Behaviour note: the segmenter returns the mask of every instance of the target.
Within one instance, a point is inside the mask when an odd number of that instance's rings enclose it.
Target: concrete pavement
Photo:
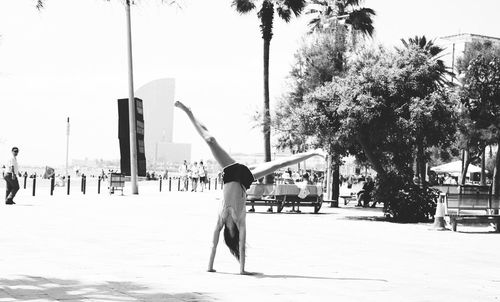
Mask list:
[[[63,189],[57,187],[54,197],[47,194],[31,197],[29,190],[22,190],[15,206],[0,205],[0,302],[7,301],[448,301],[500,301],[500,235],[488,226],[459,228],[462,232],[430,231],[431,224],[396,224],[382,221],[381,209],[329,208],[326,203],[318,215],[312,214],[312,208],[304,208],[302,214],[269,214],[261,207],[247,215],[248,235],[247,270],[258,273],[253,276],[238,276],[238,263],[229,253],[221,238],[215,262],[216,273],[206,272],[213,226],[216,222],[220,191],[203,193],[159,192],[154,184],[140,184],[140,196],[131,196],[126,189],[125,196],[104,194],[98,195],[92,190],[87,190],[87,195],[77,194],[66,196]]]

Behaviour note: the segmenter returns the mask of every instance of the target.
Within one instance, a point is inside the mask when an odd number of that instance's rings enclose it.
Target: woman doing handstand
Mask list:
[[[246,220],[246,191],[255,179],[258,179],[272,173],[281,168],[292,165],[314,156],[324,156],[323,152],[318,150],[297,154],[284,159],[264,163],[250,169],[246,166],[238,163],[220,146],[214,137],[210,134],[205,126],[195,117],[190,109],[180,102],[176,102],[175,106],[184,111],[200,135],[208,145],[215,159],[223,169],[223,203],[217,221],[213,236],[213,241],[208,268],[208,272],[215,272],[213,266],[220,233],[224,227],[224,239],[231,252],[240,262],[240,274],[250,274],[245,269]]]

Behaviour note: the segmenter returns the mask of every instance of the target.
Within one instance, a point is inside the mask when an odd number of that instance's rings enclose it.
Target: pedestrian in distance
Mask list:
[[[186,160],[185,159],[183,163],[179,168],[179,172],[181,181],[183,185],[181,189],[181,191],[187,191],[188,189],[188,165]]]
[[[199,180],[198,162],[194,162],[190,169],[190,174],[192,185],[192,192],[197,192],[197,188]]]
[[[11,151],[12,152],[12,156],[9,160],[6,173],[5,172],[4,178],[6,182],[6,197],[5,204],[11,205],[15,204],[14,198],[20,187],[19,186],[18,177],[19,169],[17,161],[17,156],[19,152],[19,147],[13,147]]]
[[[253,274],[245,271],[246,237],[246,191],[255,180],[272,173],[277,170],[297,163],[314,156],[324,156],[323,152],[319,150],[315,150],[290,156],[290,157],[264,163],[250,168],[242,164],[236,162],[219,144],[215,138],[199,120],[194,115],[190,109],[180,102],[176,102],[175,106],[184,111],[192,123],[198,133],[206,143],[210,149],[215,159],[223,169],[223,197],[213,236],[212,246],[209,260],[208,269],[209,272],[215,272],[213,266],[220,233],[224,229],[223,233],[226,245],[239,262],[240,266],[240,274]]]
[[[206,169],[202,161],[201,160],[198,166],[199,183],[199,187],[201,190],[201,192],[203,192],[207,181],[206,173]]]

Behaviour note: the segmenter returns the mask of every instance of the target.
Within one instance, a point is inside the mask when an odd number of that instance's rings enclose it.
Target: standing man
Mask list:
[[[197,192],[197,187],[199,179],[199,174],[197,162],[193,162],[195,163],[191,166],[190,173],[192,184],[192,192]]]
[[[19,184],[17,176],[19,170],[16,156],[17,157],[19,150],[17,147],[12,147],[12,156],[8,163],[7,170],[5,174],[4,178],[6,182],[6,204],[11,205],[16,203],[13,200],[16,194],[19,189]]]
[[[199,181],[199,185],[201,189],[201,192],[203,192],[205,187],[206,179],[207,181],[206,173],[206,169],[203,163],[203,161],[200,161],[198,168]]]
[[[184,162],[179,168],[179,172],[180,176],[183,186],[181,190],[182,191],[187,191],[188,189],[188,165],[186,160],[184,160]]]

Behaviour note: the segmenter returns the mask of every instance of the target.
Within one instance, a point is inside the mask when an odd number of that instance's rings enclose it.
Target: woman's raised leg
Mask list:
[[[314,156],[320,156],[325,157],[324,151],[317,149],[318,150],[313,150],[303,153],[295,154],[289,157],[281,159],[260,164],[254,167],[249,167],[255,179],[258,179],[272,173],[277,170],[281,168],[286,167],[298,163],[307,159]]]
[[[235,160],[231,158],[227,152],[221,147],[213,136],[209,133],[207,129],[193,114],[190,108],[186,106],[181,102],[177,101],[174,105],[185,112],[195,128],[200,135],[205,141],[208,145],[214,157],[221,167],[225,167],[236,162]]]

